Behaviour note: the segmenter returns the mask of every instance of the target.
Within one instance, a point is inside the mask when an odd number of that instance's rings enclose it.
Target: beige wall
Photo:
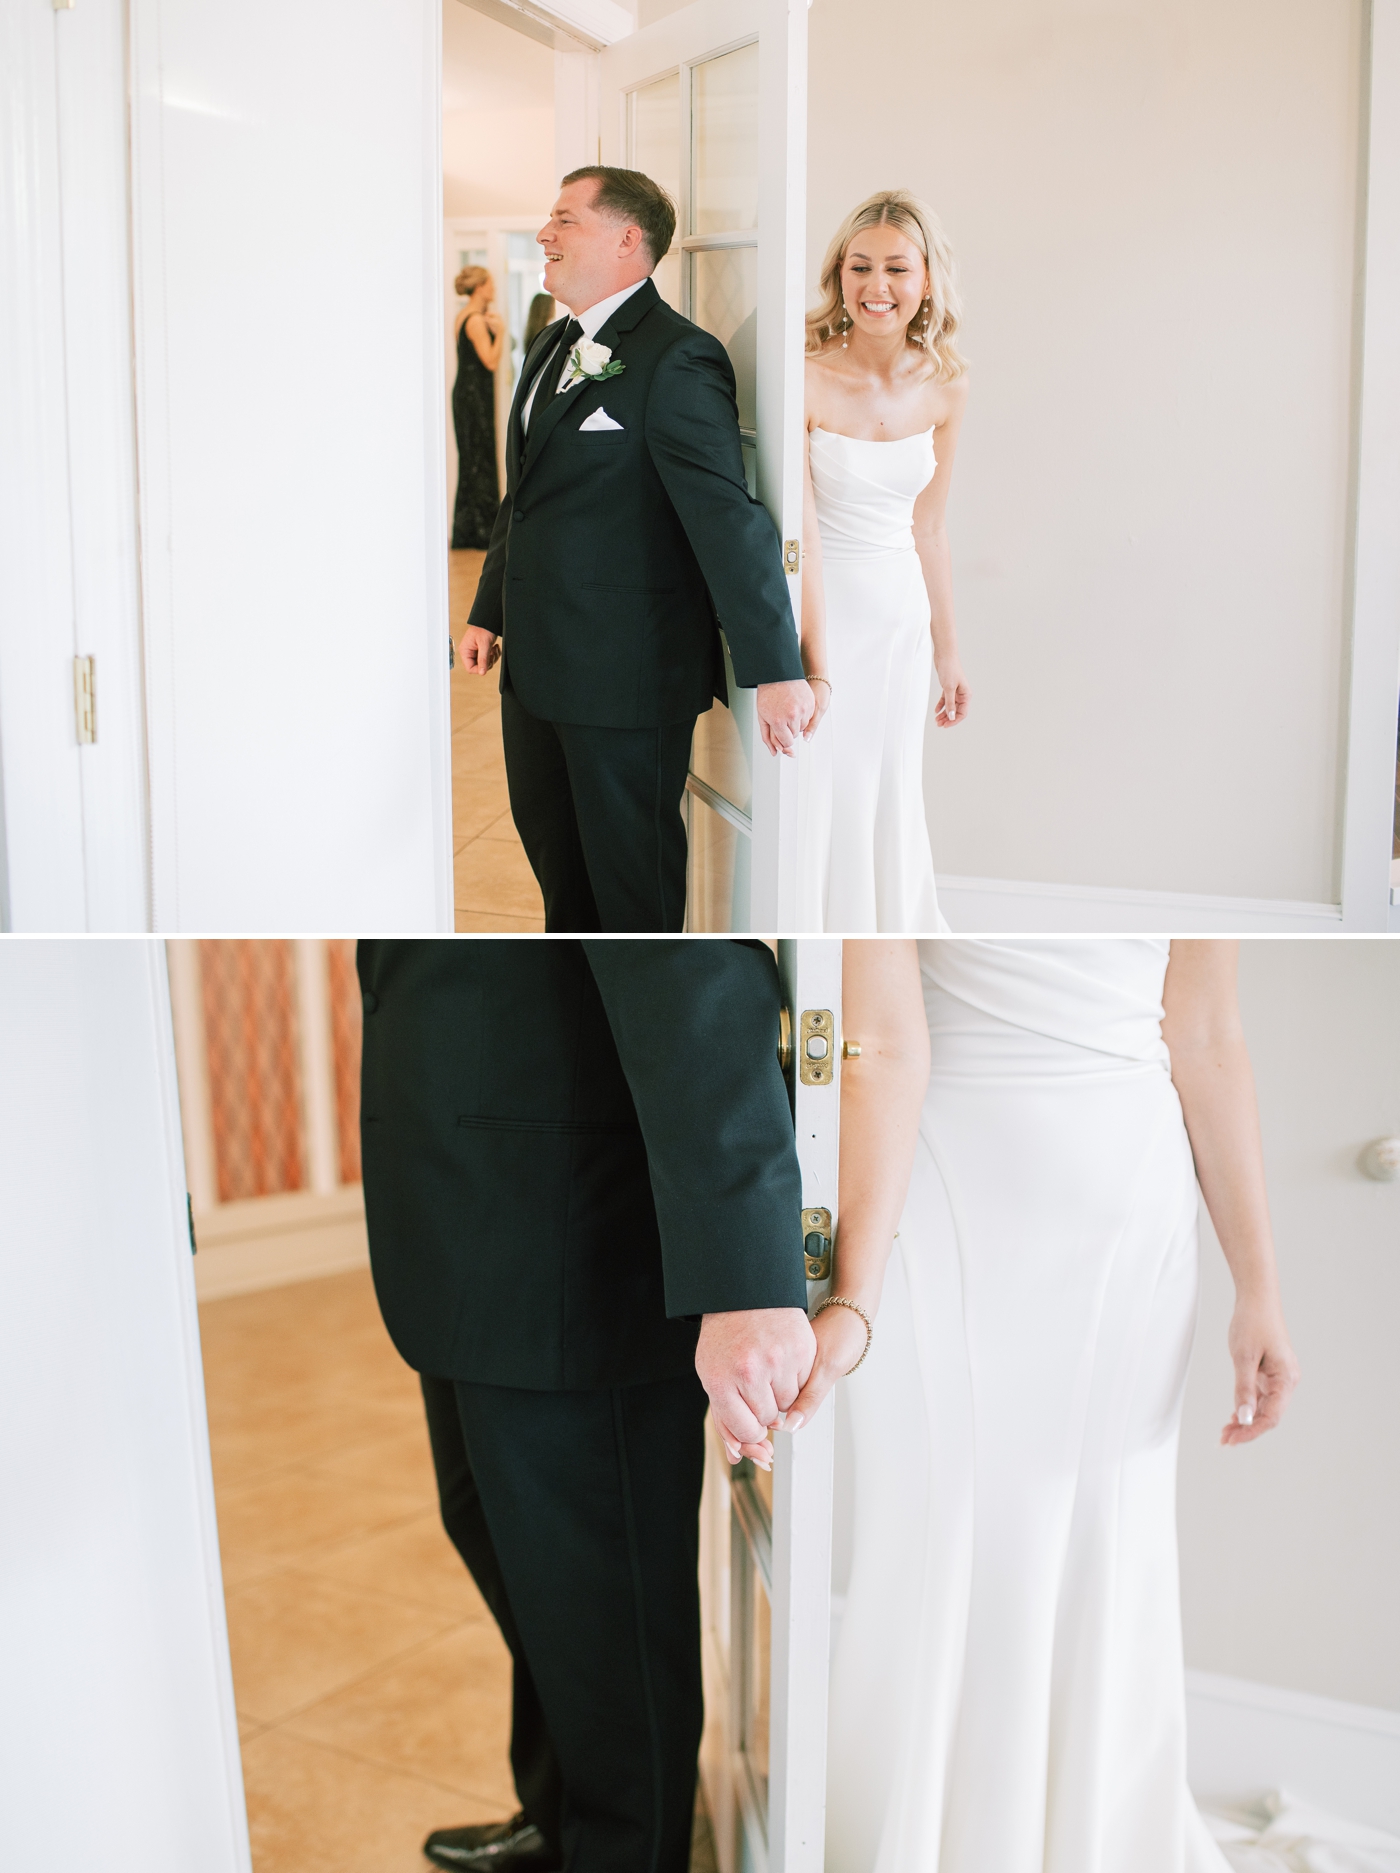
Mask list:
[[[444,211],[447,216],[533,214],[554,195],[554,53],[540,43],[469,8],[459,0],[443,0],[444,100],[443,135]]]
[[[1304,1378],[1282,1430],[1244,1450],[1222,1451],[1217,1436],[1232,1406],[1232,1375],[1224,1344],[1232,1294],[1222,1258],[1207,1228],[1203,1242],[1201,1320],[1183,1427],[1179,1490],[1184,1614],[1188,1664],[1201,1669],[1400,1711],[1400,1397],[1396,1384],[1400,1307],[1400,1185],[1371,1182],[1355,1166],[1358,1150],[1376,1136],[1400,1134],[1400,945],[1383,938],[1255,940],[1242,945],[1241,1000],[1257,1077],[1285,1303]]]
[[[811,15],[809,275],[843,212],[878,186],[904,185],[926,195],[941,213],[961,261],[974,384],[950,510],[956,586],[974,705],[967,729],[929,737],[928,786],[935,861],[946,874],[1334,902],[1361,0],[1010,0],[869,0],[855,12],[840,0],[816,0]]]

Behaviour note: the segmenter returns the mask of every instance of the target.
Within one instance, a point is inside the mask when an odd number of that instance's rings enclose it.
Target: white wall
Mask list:
[[[128,1873],[244,1873],[250,1867],[220,1579],[163,956],[154,941],[10,941],[0,948],[0,1187],[4,1194],[3,1302],[0,1308],[0,1860],[9,1873],[33,1873],[58,1861]]]
[[[557,179],[554,163],[554,53],[537,41],[474,10],[460,0],[443,0],[443,134],[444,214],[451,216],[532,214],[553,200]]]
[[[1184,1420],[1178,1490],[1187,1663],[1203,1670],[1400,1712],[1400,1397],[1395,1382],[1400,1311],[1400,1184],[1373,1183],[1357,1169],[1356,1155],[1371,1138],[1400,1134],[1400,945],[1383,938],[1255,940],[1242,945],[1241,1000],[1256,1073],[1286,1312],[1304,1377],[1281,1430],[1243,1450],[1221,1450],[1217,1438],[1232,1406],[1232,1378],[1225,1343],[1232,1294],[1226,1268],[1207,1226],[1203,1241],[1200,1325]]]
[[[973,385],[950,510],[957,599],[974,702],[967,728],[929,736],[928,787],[935,862],[952,875],[1335,903],[1362,0],[1185,0],[1167,9],[1143,0],[870,1],[855,14],[840,0],[817,0],[811,15],[809,276],[844,212],[877,187],[907,186],[933,201],[961,260]]]

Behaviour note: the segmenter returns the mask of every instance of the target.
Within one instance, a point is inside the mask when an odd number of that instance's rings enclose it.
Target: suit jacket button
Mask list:
[[[516,510],[513,517],[515,521],[523,521],[527,516],[525,512],[520,510]]]
[[[371,991],[364,991],[362,998],[364,1012],[368,1015],[374,1013],[379,1005],[377,996]]]

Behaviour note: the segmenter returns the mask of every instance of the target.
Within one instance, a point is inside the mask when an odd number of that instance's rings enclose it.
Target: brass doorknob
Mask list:
[[[790,1069],[792,1062],[792,1021],[789,1009],[784,1005],[779,1011],[779,1030],[777,1056],[780,1069],[785,1075]]]

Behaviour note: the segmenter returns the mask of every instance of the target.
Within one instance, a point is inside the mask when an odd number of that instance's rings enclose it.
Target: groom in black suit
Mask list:
[[[664,190],[638,171],[593,166],[568,175],[541,235],[545,287],[576,316],[547,326],[526,358],[509,420],[506,486],[461,650],[465,670],[484,675],[502,653],[502,722],[512,813],[542,891],[549,931],[679,931],[685,911],[686,844],[680,808],[695,720],[726,692],[718,626],[724,628],[738,684],[756,688],[761,735],[771,752],[791,753],[813,716],[778,542],[768,513],[746,491],[732,367],[722,344],[663,303],[649,277],[674,232],[674,210]]]
[[[762,944],[728,939],[594,940],[364,940],[358,948],[364,1011],[362,1130],[364,1188],[375,1289],[395,1346],[421,1374],[444,1522],[499,1625],[515,1661],[512,1763],[522,1812],[508,1823],[439,1829],[424,1846],[434,1863],[464,1873],[686,1873],[702,1717],[697,1551],[706,1392],[730,1454],[768,1457],[767,1429],[792,1402],[812,1365],[800,1221],[801,1186],[786,1088],[776,1060],[780,992],[773,956]]]

